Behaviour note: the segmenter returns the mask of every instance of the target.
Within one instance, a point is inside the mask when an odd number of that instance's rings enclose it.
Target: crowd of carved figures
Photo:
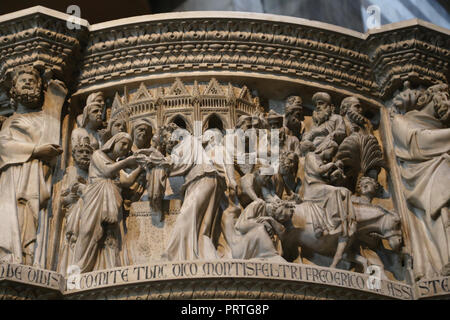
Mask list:
[[[369,265],[377,265],[391,271],[397,278],[401,278],[402,227],[398,213],[373,203],[373,198],[390,197],[389,190],[380,185],[379,176],[382,170],[388,170],[379,141],[360,101],[354,96],[346,97],[338,105],[326,91],[313,94],[312,124],[306,129],[305,120],[306,111],[301,96],[290,96],[286,100],[284,116],[274,111],[239,116],[234,131],[225,131],[220,128],[209,128],[198,138],[172,122],[156,128],[145,118],[130,123],[123,113],[114,114],[104,123],[105,98],[101,92],[90,93],[70,137],[71,166],[66,168],[58,196],[51,205],[52,168],[62,149],[56,144],[45,139],[46,122],[50,113],[45,107],[56,108],[67,92],[62,83],[52,80],[45,85],[36,69],[26,67],[15,70],[10,93],[15,113],[3,121],[0,137],[0,260],[45,267],[48,248],[50,209],[57,200],[64,216],[56,269],[64,275],[72,265],[86,272],[132,264],[127,252],[132,242],[127,242],[127,218],[132,203],[147,199],[152,212],[163,222],[165,193],[172,177],[184,177],[179,193],[183,200],[168,242],[160,261],[208,259],[260,259],[276,262],[308,262],[335,268],[343,268],[364,272]],[[448,274],[448,224],[450,189],[444,187],[449,175],[450,102],[448,86],[440,85],[423,90],[407,88],[396,97],[392,116],[396,155],[402,170],[408,204],[414,207],[413,256],[418,276]],[[232,149],[243,142],[243,150],[229,149],[228,141],[233,141]],[[255,132],[257,139],[250,142],[248,132]],[[277,135],[279,144],[273,149],[273,135]],[[48,94],[43,96],[44,84]]]

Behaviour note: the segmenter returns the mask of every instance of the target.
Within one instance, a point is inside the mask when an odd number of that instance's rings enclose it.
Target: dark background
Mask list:
[[[179,11],[218,10],[259,12],[286,15],[320,21],[333,24],[363,32],[366,28],[364,24],[363,9],[372,4],[379,4],[381,8],[381,24],[386,24],[416,17],[434,23],[443,27],[450,28],[450,0],[318,0],[127,0],[123,1],[113,0],[57,0],[35,1],[11,0],[0,0],[0,15],[39,5],[47,7],[65,13],[69,5],[75,4],[81,8],[81,18],[85,19],[91,24],[117,19],[149,14]]]

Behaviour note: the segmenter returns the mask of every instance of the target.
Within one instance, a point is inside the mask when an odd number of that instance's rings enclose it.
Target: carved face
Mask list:
[[[208,147],[222,146],[223,144],[223,137],[222,133],[218,130],[214,129],[208,129],[203,135],[203,144]]]
[[[325,100],[319,98],[316,102],[316,108],[313,113],[313,120],[316,125],[319,125],[325,122],[331,117],[333,109],[333,107],[330,103]]]
[[[88,114],[88,122],[91,123],[95,124],[96,126],[100,126],[103,124],[102,117],[102,106],[98,105],[93,105],[89,107]]]
[[[446,89],[446,91],[442,91],[435,93],[433,99],[435,112],[438,118],[446,127],[450,127],[450,102],[449,93]]]
[[[301,110],[297,109],[294,109],[286,115],[286,126],[294,133],[300,132],[302,127],[302,121],[304,118]]]
[[[360,181],[359,186],[360,191],[361,195],[367,196],[370,198],[374,198],[377,193],[377,182],[373,179],[369,178],[365,178]]]
[[[363,110],[359,102],[350,105],[346,115],[351,121],[357,124],[363,125],[365,123],[366,119],[363,115]]]
[[[289,206],[284,205],[282,204],[273,211],[275,211],[273,216],[278,222],[283,223],[287,222],[288,221],[292,218],[294,211],[294,209]]]
[[[113,149],[113,157],[117,159],[118,158],[127,156],[131,148],[131,141],[125,138],[122,138],[122,139],[116,142]]]
[[[12,91],[12,96],[14,100],[18,103],[25,105],[26,107],[34,109],[40,107],[41,97],[41,93],[40,82],[38,78],[34,74],[28,73],[21,73],[17,78],[14,84]]]
[[[92,148],[91,148],[84,146],[76,146],[74,149],[73,155],[75,164],[79,167],[84,170],[88,170],[90,163],[91,157],[93,152]]]
[[[284,175],[292,173],[292,174],[296,174],[296,170],[298,163],[298,159],[295,155],[294,153],[289,153],[288,155],[284,155],[280,164],[280,172],[283,176]]]
[[[143,124],[141,124],[135,127],[133,137],[135,145],[139,148],[144,148],[150,144],[150,142],[152,134],[152,129],[149,125]]]
[[[111,127],[111,136],[113,136],[120,132],[127,132],[127,125],[125,120],[123,119],[118,119],[114,121]]]
[[[181,141],[169,132],[165,132],[163,138],[165,150],[169,155],[175,147]]]
[[[389,237],[388,241],[391,248],[394,252],[400,252],[402,248],[403,242],[402,236],[400,235],[396,235]]]

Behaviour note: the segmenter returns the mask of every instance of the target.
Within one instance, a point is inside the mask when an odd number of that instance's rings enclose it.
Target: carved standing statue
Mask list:
[[[372,204],[372,199],[381,197],[383,193],[383,187],[373,177],[361,176],[357,184],[356,193],[352,199],[356,214],[358,227],[359,231],[357,232],[352,251],[355,256],[361,255],[358,260],[363,268],[362,272],[370,265],[376,265],[393,273],[396,279],[403,280],[402,264],[402,260],[400,252],[403,242],[400,219],[399,215],[395,212],[387,210],[381,206]],[[391,234],[385,231],[380,234],[367,232],[371,228],[369,226],[371,218],[373,220],[385,216],[394,217],[392,226],[396,227],[391,230]],[[390,245],[390,249],[386,249],[382,241],[384,239],[388,239]]]
[[[116,160],[127,156],[131,150],[132,140],[130,135],[122,132],[115,135],[99,150],[95,151],[92,157],[89,170],[89,180],[82,197],[82,212],[78,237],[74,251],[73,264],[78,266],[82,273],[97,270],[117,267],[128,264],[127,255],[123,246],[123,224],[121,187],[128,187],[132,185],[142,170],[140,166],[129,174],[125,173],[124,168],[136,166],[138,157],[133,155],[119,161]]]
[[[412,213],[408,219],[411,231],[411,240],[413,259],[413,268],[416,278],[429,277],[435,277],[439,275],[450,275],[450,247],[449,243],[450,239],[449,209],[450,193],[448,186],[450,171],[450,102],[448,84],[438,84],[431,87],[419,95],[417,102],[410,104],[407,97],[401,96],[397,97],[398,106],[408,106],[417,110],[399,110],[407,113],[394,115],[392,126],[396,154],[403,182],[405,195]]]
[[[217,170],[225,180],[227,185],[236,193],[237,187],[237,183],[234,176],[234,166],[232,157],[228,151],[225,146],[224,138],[222,134],[219,129],[209,129],[204,132],[203,137],[203,143],[206,154],[212,162]]]
[[[51,80],[48,86],[44,100],[42,80],[37,70],[31,67],[22,67],[15,70],[10,93],[15,113],[6,120],[0,133],[0,260],[15,263],[27,264],[45,268],[48,221],[47,204],[51,194],[51,169],[50,165],[62,151],[59,145],[55,144],[60,138],[59,132],[60,128],[53,127],[53,117],[59,126],[61,108],[65,98],[67,90],[62,82]],[[53,143],[47,142],[50,135],[53,135]],[[53,129],[55,132],[46,132]]]
[[[279,172],[272,177],[275,188],[277,196],[281,199],[283,199],[283,194],[287,200],[293,200],[300,203],[301,199],[298,193],[300,189],[301,185],[301,180],[297,176],[299,165],[299,157],[297,153],[288,151],[284,152],[280,155],[280,161]]]
[[[106,143],[109,139],[115,135],[120,132],[128,132],[128,122],[126,118],[121,116],[116,116],[110,118],[105,132],[103,133],[102,140],[102,144]]]
[[[342,162],[344,166],[345,180],[342,185],[355,192],[358,179],[363,176],[369,176],[376,180],[381,169],[384,165],[383,154],[377,139],[372,133],[372,127],[369,120],[363,115],[363,111],[359,100],[355,97],[350,96],[344,99],[341,104],[340,110],[343,117],[346,129],[346,133],[347,137],[340,144],[336,158]]]
[[[149,121],[143,119],[139,119],[133,124],[131,135],[133,139],[133,144],[131,151],[135,153],[139,153],[139,151],[150,147],[152,136],[152,127]],[[140,200],[146,189],[146,173],[142,172],[136,180],[136,182],[128,188],[123,188],[122,193],[124,200],[124,209],[129,212],[132,203]],[[127,132],[127,124],[126,119],[120,118],[116,120],[113,118],[107,126],[112,128],[110,129],[111,133],[104,135],[108,136],[111,134],[115,135],[119,132]],[[134,168],[127,168],[126,172],[131,172]]]

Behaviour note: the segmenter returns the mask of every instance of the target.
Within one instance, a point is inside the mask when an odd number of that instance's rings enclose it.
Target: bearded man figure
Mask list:
[[[63,245],[58,260],[58,270],[61,274],[65,274],[72,261],[73,253],[75,245],[79,232],[80,217],[82,213],[81,204],[82,204],[81,197],[86,187],[88,179],[88,173],[93,150],[89,138],[85,137],[77,142],[73,147],[72,154],[74,161],[74,166],[68,167],[62,181],[61,201],[65,218],[64,231],[62,232],[64,236]]]
[[[404,193],[412,213],[409,217],[409,221],[413,260],[413,270],[417,279],[424,277],[430,278],[442,275],[450,275],[449,246],[450,237],[449,212],[450,190],[448,186],[450,171],[450,106],[449,89],[447,84],[438,84],[431,87],[420,95],[417,102],[413,104],[414,110],[401,114],[396,115],[393,120],[392,127],[396,153],[404,186]],[[404,101],[404,105],[409,105],[408,101]],[[400,100],[406,100],[400,95]]]
[[[325,137],[329,137],[339,145],[346,136],[346,129],[343,117],[334,113],[335,109],[334,105],[332,104],[331,97],[328,93],[323,92],[319,92],[313,95],[312,100],[315,106],[315,109],[312,116],[314,124],[310,131],[303,135],[303,138],[301,142],[301,148],[302,154],[306,154],[307,152],[315,150]]]
[[[59,145],[47,143],[47,137],[53,133],[45,131],[49,129],[49,119],[44,111],[40,110],[44,102],[44,106],[62,107],[67,90],[61,82],[54,80],[49,82],[45,101],[43,97],[43,87],[42,80],[38,71],[31,67],[19,67],[14,72],[10,94],[12,103],[15,113],[5,121],[0,132],[0,239],[0,260],[5,262],[32,265],[45,269],[46,247],[48,224],[47,204],[51,194],[51,171],[49,166],[62,151]],[[59,131],[54,134],[59,135]]]
[[[89,137],[92,147],[96,151],[102,144],[103,138],[102,140],[101,129],[103,125],[103,116],[102,116],[104,105],[105,107],[104,97],[102,92],[94,92],[88,96],[83,112],[77,119],[79,123],[79,127],[72,131],[72,145],[75,145],[78,141],[84,137]]]
[[[358,179],[361,175],[365,175],[376,180],[384,164],[383,155],[381,148],[377,139],[373,134],[372,127],[369,120],[363,114],[363,110],[359,99],[353,96],[349,96],[342,100],[340,109],[340,113],[344,120],[346,132],[346,137],[339,146],[339,150],[336,156],[337,160],[341,160],[344,166],[345,178],[342,185],[355,192]]]

